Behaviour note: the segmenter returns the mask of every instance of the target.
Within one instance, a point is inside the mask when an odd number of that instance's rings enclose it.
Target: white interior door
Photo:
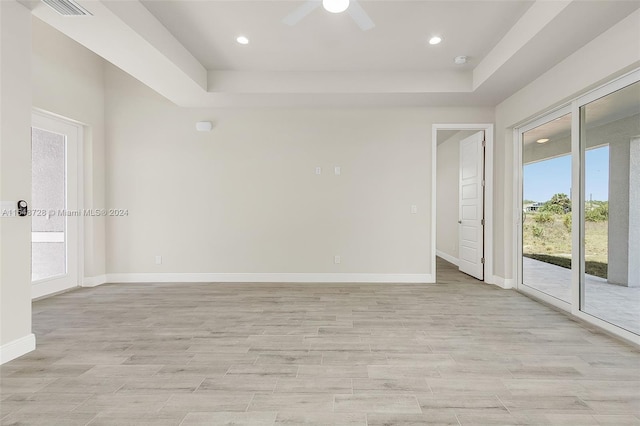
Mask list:
[[[484,279],[484,176],[484,131],[480,131],[460,141],[460,168],[459,191],[459,270],[480,280]]]
[[[79,209],[78,163],[81,132],[80,127],[59,119],[34,112],[32,119],[32,199],[30,209],[32,224],[32,299],[68,289],[79,285],[79,222],[82,218],[82,213]]]

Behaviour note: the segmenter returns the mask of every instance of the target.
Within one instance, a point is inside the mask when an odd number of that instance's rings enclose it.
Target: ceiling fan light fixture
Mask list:
[[[340,13],[346,11],[349,6],[349,0],[322,0],[323,8],[329,12],[334,13]]]
[[[437,45],[437,44],[441,43],[442,39],[440,36],[432,36],[429,40],[429,44],[433,45]]]

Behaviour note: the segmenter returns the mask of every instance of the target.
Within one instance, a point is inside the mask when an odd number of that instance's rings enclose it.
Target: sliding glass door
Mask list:
[[[579,317],[632,340],[640,342],[640,210],[640,69],[576,99],[567,105],[518,129],[516,150],[519,167],[519,181],[516,206],[520,216],[517,232],[517,281],[518,289],[568,311]]]
[[[562,112],[560,116],[554,116],[542,124],[524,132],[522,136],[522,226],[521,231],[522,265],[522,284],[539,291],[566,303],[570,303],[571,297],[572,226],[571,219],[571,166],[572,162],[571,145],[571,114]]]
[[[583,153],[583,220],[580,226],[584,237],[581,282],[582,287],[581,310],[614,325],[640,335],[640,81],[628,86],[586,104],[580,107],[580,146]]]

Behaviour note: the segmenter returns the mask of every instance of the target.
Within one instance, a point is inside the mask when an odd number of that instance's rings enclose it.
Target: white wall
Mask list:
[[[106,69],[107,165],[107,203],[110,207],[128,209],[129,217],[107,219],[107,269],[110,274],[186,273],[220,273],[377,274],[375,279],[399,280],[395,274],[414,274],[409,278],[424,280],[430,273],[430,201],[431,123],[493,121],[491,108],[306,109],[263,109],[211,110],[178,108],[113,66]],[[194,131],[196,120],[215,120],[216,128],[208,134]],[[321,276],[327,279],[348,280],[357,276]],[[163,265],[154,265],[155,255],[163,256]],[[126,275],[112,275],[113,280],[133,279]],[[341,166],[342,174],[335,177],[332,167]],[[412,204],[418,205],[418,215],[410,214]],[[341,264],[334,264],[334,255],[341,256]],[[318,166],[323,168],[322,176],[313,172]],[[293,280],[310,278],[296,275]]]
[[[53,28],[34,17],[33,22],[33,75],[33,107],[82,123],[85,127],[83,144],[84,162],[84,207],[88,209],[105,208],[104,160],[105,156],[104,135],[104,62],[101,58]],[[105,218],[84,217],[85,277],[95,277],[105,274]]]
[[[459,142],[469,132],[459,131],[437,146],[437,166],[436,189],[437,202],[436,207],[436,250],[453,259],[458,259],[458,249],[459,185]]]
[[[582,93],[615,77],[640,66],[640,10],[632,14],[501,103],[496,108],[496,137],[494,170],[495,186],[494,210],[495,214],[494,247],[495,258],[494,263],[495,275],[510,280],[513,276],[513,264],[515,253],[513,243],[515,213],[513,208],[514,170],[512,128],[577,96]]]
[[[31,153],[30,134],[31,112],[31,18],[29,10],[14,1],[0,1],[0,199],[4,201],[15,201],[23,199],[30,203],[31,199]],[[6,362],[35,348],[35,340],[31,330],[31,288],[30,265],[31,249],[30,242],[31,222],[30,217],[2,217],[0,221],[0,363]]]

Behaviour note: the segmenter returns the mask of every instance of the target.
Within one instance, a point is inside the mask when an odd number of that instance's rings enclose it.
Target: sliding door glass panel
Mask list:
[[[66,136],[33,127],[32,132],[32,281],[37,281],[65,275],[67,271],[66,221],[64,215],[58,213],[66,208]]]
[[[634,333],[640,334],[640,81],[581,107],[581,148],[584,152],[584,204],[584,223],[580,224],[584,238],[582,275],[581,279],[582,293],[581,310]]]
[[[571,114],[567,114],[524,133],[522,138],[523,190],[522,209],[523,213],[522,234],[522,284],[569,303],[571,299],[571,263],[572,243],[571,198]]]

